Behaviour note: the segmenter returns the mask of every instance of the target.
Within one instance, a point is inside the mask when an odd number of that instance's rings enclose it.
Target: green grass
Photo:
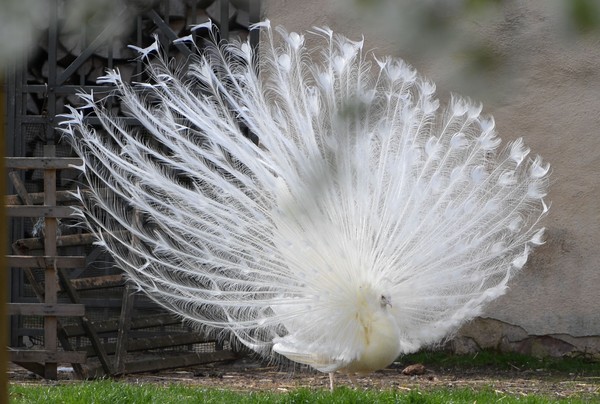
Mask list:
[[[237,404],[256,403],[267,404],[276,403],[428,403],[512,403],[540,404],[545,403],[587,403],[584,399],[555,400],[551,398],[540,396],[517,397],[495,392],[489,389],[475,391],[468,389],[443,389],[425,392],[415,390],[408,392],[394,390],[384,391],[367,391],[355,390],[343,387],[337,389],[332,393],[326,390],[299,389],[285,393],[259,392],[248,392],[244,393],[179,385],[159,386],[151,384],[129,384],[116,381],[105,380],[101,381],[73,383],[51,386],[47,385],[27,386],[20,385],[11,386],[9,390],[11,403],[69,403],[120,404],[130,403],[141,404],[145,403],[176,404],[201,403],[233,403]]]
[[[142,403],[176,404],[199,403],[233,403],[237,404],[254,403],[459,403],[581,403],[600,402],[600,396],[595,393],[585,393],[558,400],[551,389],[537,395],[522,396],[517,393],[501,393],[491,385],[474,388],[452,388],[431,386],[424,390],[356,390],[341,386],[332,393],[325,389],[318,390],[302,388],[287,392],[243,392],[179,384],[163,385],[152,383],[130,383],[114,380],[100,380],[84,382],[61,382],[50,384],[24,385],[14,384],[9,387],[10,403],[88,403],[101,404]],[[561,382],[570,381],[578,384],[581,376],[600,381],[600,363],[588,361],[584,358],[540,359],[518,354],[483,351],[473,355],[455,355],[444,352],[424,352],[403,356],[400,360],[400,366],[423,362],[429,369],[442,369],[458,375],[472,371],[483,376],[488,371],[506,372],[507,377],[535,372],[536,376]]]

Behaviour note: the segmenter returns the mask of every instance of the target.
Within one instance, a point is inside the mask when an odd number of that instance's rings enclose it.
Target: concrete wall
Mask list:
[[[431,34],[423,33],[410,17],[410,9],[401,17],[392,13],[404,11],[391,7],[380,13],[373,9],[356,9],[354,1],[292,0],[263,0],[263,14],[275,25],[283,25],[290,31],[304,31],[315,25],[326,25],[350,37],[357,38],[364,32],[368,48],[376,48],[375,53],[401,56],[437,84],[442,101],[450,91],[484,100],[484,111],[495,116],[499,134],[506,141],[523,135],[528,146],[552,165],[552,184],[548,200],[553,204],[546,220],[548,242],[532,255],[525,270],[514,280],[508,293],[491,305],[482,319],[463,328],[457,350],[471,350],[480,347],[496,347],[538,354],[561,354],[573,351],[600,351],[600,229],[600,31],[593,36],[573,35],[564,30],[564,14],[548,6],[548,0],[533,0],[525,2],[509,2],[494,15],[465,15],[459,22],[461,34],[451,35],[435,31]],[[500,66],[494,65],[488,69],[471,69],[462,56],[461,42],[467,46],[483,44],[500,56]]]

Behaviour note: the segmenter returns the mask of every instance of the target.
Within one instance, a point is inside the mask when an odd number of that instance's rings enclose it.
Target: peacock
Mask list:
[[[403,60],[364,50],[364,39],[353,40],[320,26],[302,34],[275,27],[267,20],[250,27],[263,31],[259,50],[244,41],[219,42],[217,29],[210,21],[191,28],[207,32],[208,46],[193,53],[184,70],[173,63],[157,42],[139,51],[150,80],[132,84],[125,83],[117,70],[108,71],[99,81],[112,85],[123,107],[140,126],[129,125],[93,94],[80,94],[82,106],[70,107],[60,127],[84,163],[78,167],[90,188],[87,192],[75,191],[83,206],[75,213],[141,292],[204,331],[219,332],[266,358],[284,358],[330,374],[333,389],[333,373],[364,374],[389,366],[399,355],[440,343],[506,291],[510,281],[525,264],[533,248],[544,243],[541,222],[549,209],[546,201],[550,166],[517,139],[501,147],[493,118],[482,113],[482,105],[454,94],[441,106],[434,85]],[[101,131],[87,124],[88,112],[100,119]],[[192,36],[176,40],[195,47]]]

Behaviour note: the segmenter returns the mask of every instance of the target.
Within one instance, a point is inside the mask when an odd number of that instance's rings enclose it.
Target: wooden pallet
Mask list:
[[[10,360],[15,363],[45,378],[56,379],[58,363],[71,363],[77,378],[85,379],[172,368],[233,359],[237,356],[213,340],[209,340],[199,333],[182,332],[178,333],[150,332],[150,336],[142,338],[133,338],[132,333],[181,323],[181,319],[169,314],[162,314],[136,318],[132,316],[136,293],[128,286],[123,274],[84,277],[71,280],[68,269],[84,268],[99,255],[99,248],[87,256],[58,256],[58,247],[90,246],[96,238],[91,234],[56,235],[57,219],[67,217],[74,211],[72,207],[57,204],[77,202],[67,191],[56,191],[56,172],[82,163],[80,159],[54,157],[54,146],[46,146],[43,158],[6,158],[6,167],[13,170],[40,169],[44,170],[44,193],[29,194],[16,171],[9,172],[9,176],[18,194],[5,197],[8,216],[17,217],[44,217],[44,237],[17,240],[12,244],[14,254],[7,257],[9,267],[22,269],[39,302],[35,303],[9,303],[9,315],[32,315],[44,317],[44,349],[31,350],[10,348]],[[81,292],[108,288],[122,288],[121,310],[118,318],[92,322],[86,314],[86,309],[80,296]],[[198,353],[194,352],[160,353],[163,349],[212,342],[216,348],[215,352]],[[72,340],[79,337],[86,337],[91,344],[84,350],[74,350]],[[60,317],[75,317],[79,320],[75,324],[62,324]],[[70,304],[58,303],[58,293],[68,296]],[[34,273],[35,269],[44,271],[44,281],[37,279]],[[116,342],[106,342],[108,336],[116,336]]]
[[[33,205],[24,186],[13,172],[9,175],[24,205],[6,205],[6,214],[10,217],[44,217],[43,256],[32,256],[14,255],[6,257],[10,266],[23,269],[30,280],[34,278],[31,272],[32,267],[44,268],[44,285],[32,284],[39,303],[8,303],[8,315],[32,315],[44,317],[44,349],[32,351],[20,349],[10,349],[9,354],[10,360],[46,378],[57,379],[57,363],[71,363],[78,376],[83,376],[81,364],[86,362],[86,351],[74,351],[60,333],[60,317],[76,316],[81,318],[85,317],[85,306],[77,302],[70,304],[58,304],[58,281],[64,277],[64,270],[81,266],[85,261],[85,257],[60,257],[57,253],[57,237],[58,219],[70,216],[73,208],[57,205],[56,188],[57,170],[67,168],[72,164],[79,163],[74,159],[55,158],[55,146],[50,145],[44,147],[44,158],[5,158],[5,165],[8,170],[42,169],[44,186],[43,205]],[[59,351],[58,346],[59,338],[64,350]]]

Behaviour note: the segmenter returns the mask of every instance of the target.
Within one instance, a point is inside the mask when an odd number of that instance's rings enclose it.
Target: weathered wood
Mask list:
[[[125,352],[134,352],[179,346],[204,343],[217,342],[213,339],[208,339],[200,333],[194,332],[190,332],[186,333],[174,333],[157,337],[134,339],[130,338],[125,343]],[[118,354],[118,348],[116,343],[108,343],[104,346],[107,354]],[[92,347],[88,347],[87,350],[88,357],[92,357],[96,355]]]
[[[66,235],[57,237],[57,247],[66,247],[88,245],[96,241],[95,235],[89,233]],[[13,246],[19,254],[27,255],[29,251],[39,250],[43,248],[43,242],[38,238],[29,238],[27,239],[21,239],[14,242]]]
[[[85,306],[82,304],[69,304],[47,303],[7,303],[9,315],[39,316],[66,317],[72,317],[83,316],[85,313]],[[54,332],[56,332],[56,325],[54,325]],[[47,302],[50,299],[46,299]]]
[[[168,314],[160,314],[151,316],[131,319],[130,330],[163,326],[176,324],[180,324],[182,320],[174,315]],[[93,323],[95,328],[98,333],[105,333],[116,332],[118,329],[118,320],[114,320],[96,321]],[[85,336],[84,330],[78,325],[67,325],[63,328],[69,337],[78,337]]]
[[[126,364],[125,371],[127,373],[136,373],[157,370],[183,367],[207,363],[222,361],[232,360],[236,359],[236,355],[230,351],[218,351],[220,352],[206,353],[187,353],[180,356],[170,357],[167,355],[157,358],[148,360],[136,361]]]
[[[114,374],[114,369],[108,359],[108,357],[93,325],[84,314],[79,320],[80,323],[85,332],[101,363],[106,374],[110,375]],[[66,274],[64,269],[58,269],[58,275],[61,285],[66,292],[72,302],[76,305],[82,305],[78,294],[71,284]]]
[[[45,366],[42,364],[34,362],[24,362],[12,361],[16,364],[36,374],[41,377],[44,377]]]
[[[87,353],[84,351],[60,351],[38,350],[12,350],[8,352],[11,362],[25,362],[58,363],[86,363]]]
[[[33,290],[40,302],[44,302],[44,287],[36,280],[34,275],[30,268],[25,268],[24,271]],[[57,320],[57,326],[58,340],[65,351],[74,351],[65,332],[60,320]],[[17,364],[43,377],[44,377],[44,371],[45,367],[43,365],[34,363],[29,367],[25,365],[25,362],[19,362]],[[85,379],[85,372],[80,363],[72,363],[75,375],[80,380]]]
[[[81,166],[83,163],[82,159],[78,158],[43,156],[45,157],[5,157],[5,167],[8,169],[50,169],[54,170],[71,168],[71,166]]]
[[[57,293],[58,287],[57,269],[52,265],[47,265],[44,272],[45,305],[30,306],[33,309],[38,309],[42,306],[44,314],[44,348],[49,354],[45,360],[40,360],[40,362],[45,362],[45,378],[52,379],[57,379],[57,361],[51,359],[56,353],[58,348],[57,331],[58,322],[57,317],[63,311],[79,309],[85,313],[85,307],[81,305],[68,305],[70,308],[62,307],[60,310],[53,312],[47,309],[54,310],[59,309]],[[43,177],[44,187],[44,205],[51,208],[50,214],[44,214],[44,256],[57,256],[56,233],[58,224],[56,218],[52,216],[56,211],[56,186],[57,174],[55,169],[45,169]],[[55,145],[46,145],[44,148],[44,157],[55,157]]]
[[[5,205],[18,205],[22,204],[35,205],[39,205],[43,204],[44,192],[34,193],[28,193],[29,202],[25,201],[19,191],[19,195],[7,195],[4,197]],[[79,201],[74,195],[73,197],[72,191],[56,191],[57,202],[77,202]],[[85,193],[82,189],[82,194]]]
[[[125,373],[128,374],[138,373],[183,367],[193,366],[201,364],[223,361],[235,360],[238,356],[231,351],[220,351],[211,353],[186,353],[179,355],[166,355],[128,362],[125,367]],[[101,367],[97,367],[88,369],[88,378],[93,379],[99,378],[105,376]]]
[[[18,172],[14,171],[9,173],[9,177],[19,196],[26,205],[31,205],[33,204],[28,192],[23,182],[20,177]]]
[[[81,268],[85,267],[85,256],[34,256],[12,255],[8,255],[6,258],[8,267],[25,268],[44,268],[52,265],[58,268]]]
[[[7,205],[5,207],[7,216],[12,217],[33,217],[56,218],[66,218],[71,217],[74,213],[74,208],[70,206],[57,206],[49,205],[45,206],[21,205]]]
[[[135,297],[133,290],[128,283],[123,290],[123,298],[122,309],[120,314],[119,321],[115,357],[115,366],[117,373],[123,373],[125,368],[125,359],[128,349],[128,338],[129,327],[131,323],[131,318],[133,310],[133,305]]]
[[[115,275],[108,275],[95,277],[79,278],[70,280],[74,288],[78,291],[90,290],[94,290],[119,287],[125,285],[125,278],[123,274],[117,274]]]

